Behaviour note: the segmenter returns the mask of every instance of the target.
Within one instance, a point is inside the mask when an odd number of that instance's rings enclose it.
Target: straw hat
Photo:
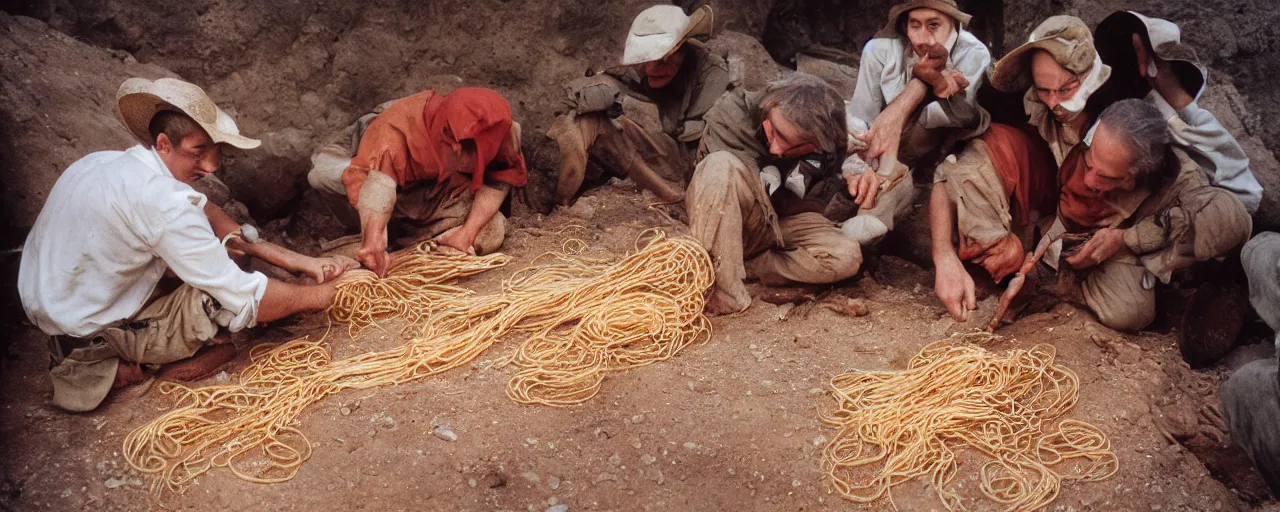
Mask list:
[[[1163,19],[1147,17],[1139,13],[1130,11],[1118,11],[1105,18],[1097,27],[1097,50],[1105,62],[1124,67],[1137,65],[1132,46],[1132,34],[1138,33],[1157,57],[1170,63],[1176,76],[1184,89],[1194,97],[1198,97],[1207,82],[1207,69],[1202,65],[1193,49],[1180,41],[1180,30],[1176,24]]]
[[[634,20],[628,33],[624,49],[622,65],[631,65],[660,60],[670,55],[688,39],[712,35],[713,15],[711,6],[707,5],[699,8],[690,16],[686,16],[680,7],[672,5],[657,5],[642,11]]]
[[[1073,16],[1059,15],[1048,18],[1033,30],[1028,42],[1010,52],[996,63],[990,77],[991,84],[997,89],[1008,92],[1021,92],[1031,87],[1029,55],[1036,50],[1044,50],[1051,54],[1055,61],[1073,74],[1080,75],[1090,71],[1098,55],[1094,45],[1093,36],[1084,22]],[[1099,82],[1105,82],[1110,75],[1110,67],[1104,67]]]
[[[136,138],[148,145],[153,142],[148,127],[155,114],[161,111],[175,111],[187,115],[203,128],[215,143],[225,143],[243,149],[252,149],[261,145],[259,140],[241,136],[233,118],[220,110],[201,88],[191,83],[171,78],[162,78],[154,81],[135,77],[127,80],[121,85],[117,93],[118,108],[121,121]]]
[[[873,37],[880,38],[890,38],[907,35],[901,31],[901,21],[903,16],[913,10],[921,8],[929,8],[943,13],[955,19],[961,27],[967,26],[972,16],[960,10],[954,0],[908,0],[894,6],[890,9],[887,24]]]

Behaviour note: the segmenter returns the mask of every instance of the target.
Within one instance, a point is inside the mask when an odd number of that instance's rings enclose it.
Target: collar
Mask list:
[[[145,164],[147,168],[159,174],[175,179],[172,173],[153,147],[149,147],[139,144],[125,151],[128,154]]]

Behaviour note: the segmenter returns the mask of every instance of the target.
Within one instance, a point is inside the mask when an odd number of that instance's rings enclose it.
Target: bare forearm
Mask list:
[[[287,270],[293,273],[297,273],[301,271],[302,262],[305,256],[270,242],[262,240],[253,243],[249,243],[237,237],[233,237],[227,244],[228,249],[241,251],[246,254]]]
[[[952,243],[952,236],[954,232],[955,218],[954,207],[946,191],[943,182],[933,185],[930,201],[930,232],[932,253],[935,264],[944,259],[959,259],[956,250]]]
[[[319,285],[298,285],[272,279],[268,283],[267,287],[259,304],[257,322],[268,322],[280,319],[290,315],[304,312],[319,311],[325,309],[331,305],[336,294],[336,288],[332,282]]]
[[[927,96],[928,91],[928,87],[922,80],[912,78],[908,83],[904,90],[888,104],[881,115],[889,114],[901,122],[905,122],[906,118],[919,107]]]

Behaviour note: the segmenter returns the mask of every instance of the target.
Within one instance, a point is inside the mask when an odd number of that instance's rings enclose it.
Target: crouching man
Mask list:
[[[384,277],[391,263],[388,248],[409,246],[434,237],[443,245],[480,255],[498,251],[505,237],[505,217],[499,211],[511,187],[525,186],[528,176],[520,145],[520,126],[514,122],[508,101],[492,89],[459,88],[448,95],[429,90],[383,104],[346,129],[337,141],[321,147],[312,157],[313,167],[308,176],[309,183],[326,196],[333,213],[351,229],[359,229],[363,240],[356,256],[366,267]]]
[[[1098,316],[1100,323],[1117,330],[1138,331],[1155,320],[1155,284],[1169,282],[1174,271],[1197,262],[1219,257],[1247,240],[1252,228],[1251,219],[1240,200],[1230,191],[1212,186],[1198,164],[1173,144],[1163,116],[1156,108],[1136,98],[1115,102],[1101,113],[1091,134],[1087,134],[1066,156],[1057,173],[1058,196],[1056,221],[1044,235],[1054,241],[1042,263],[1053,269],[1074,274],[1058,281],[1070,283],[1062,293],[1083,303]],[[941,272],[958,266],[940,264],[937,294],[954,314],[962,310],[962,303],[971,301],[972,278],[943,279]],[[999,194],[973,194],[960,186],[947,189],[952,202],[998,210]],[[934,233],[934,254],[945,253],[944,236],[949,239],[951,224],[934,221],[934,228],[946,227],[947,233]],[[1001,176],[1011,174],[988,166],[988,172],[998,172],[991,182],[1002,185]],[[978,238],[961,225],[960,238]],[[1014,191],[1005,190],[1006,202]],[[1017,261],[1011,254],[1001,258]]]
[[[973,138],[986,130],[991,116],[977,104],[976,95],[992,57],[984,44],[964,28],[971,16],[959,10],[953,0],[908,0],[890,9],[888,24],[864,47],[856,89],[847,107],[849,131],[869,146],[861,155],[850,156],[842,168],[849,192],[861,210],[841,226],[846,234],[863,245],[879,241],[910,208],[915,195],[911,173],[919,167],[930,167],[948,153],[957,141]]]
[[[238,224],[189,184],[221,167],[221,150],[228,145],[243,149],[256,148],[260,141],[240,136],[236,125],[197,86],[174,79],[149,80],[136,78],[125,81],[117,94],[120,119],[143,144],[127,150],[92,153],[71,165],[55,184],[26,241],[17,281],[26,316],[51,338],[53,404],[73,412],[96,409],[111,389],[145,380],[140,364],[174,364],[161,370],[161,378],[198,378],[235,356],[235,349],[218,330],[235,331],[300,312],[322,310],[330,305],[335,294],[333,279],[357,264],[347,258],[310,258],[240,233]],[[296,285],[241,270],[230,258],[228,249],[257,257],[325,284]],[[183,283],[165,294],[162,279],[169,270]]]
[[[736,313],[750,307],[751,297],[742,281],[751,276],[768,285],[832,283],[856,275],[862,260],[859,244],[841,233],[840,229],[820,213],[826,205],[804,208],[802,204],[810,186],[837,172],[844,155],[847,138],[843,101],[832,87],[816,77],[796,72],[758,92],[734,91],[723,96],[706,115],[706,129],[699,152],[700,157],[685,198],[692,236],[702,243],[716,262],[716,281],[706,309],[710,314]]]
[[[685,181],[705,126],[703,117],[721,95],[731,88],[729,68],[724,58],[709,49],[703,41],[711,36],[713,21],[711,6],[702,6],[689,17],[677,5],[657,5],[646,9],[636,17],[627,36],[621,66],[592,76],[575,80],[566,85],[568,113],[557,118],[547,134],[560,148],[561,162],[555,199],[560,204],[569,204],[582,189],[589,157],[617,176],[625,176],[664,201],[678,201],[683,197],[682,188],[674,187],[665,180]],[[621,112],[621,98],[624,94],[655,103],[664,133],[651,135]]]

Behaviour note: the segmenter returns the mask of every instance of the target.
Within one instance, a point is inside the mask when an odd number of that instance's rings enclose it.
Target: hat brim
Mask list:
[[[915,0],[896,5],[890,9],[887,24],[873,36],[879,38],[887,38],[906,35],[899,30],[901,18],[910,11],[922,8],[929,8],[944,13],[957,21],[961,28],[968,26],[972,18],[970,14],[963,12],[957,7],[935,0]]]
[[[146,145],[152,145],[149,127],[152,118],[160,111],[174,111],[190,115],[149,90],[155,82],[139,78],[126,80],[118,92],[117,108],[120,120],[135,138]],[[224,143],[242,149],[253,149],[261,146],[261,141],[235,134],[224,132],[218,129],[216,124],[202,122],[192,117],[195,122],[203,128],[213,142],[220,144]]]
[[[632,56],[624,55],[621,65],[633,65],[665,59],[674,53],[688,40],[704,37],[710,37],[713,31],[714,21],[713,11],[711,5],[704,5],[696,10],[690,16],[690,23],[675,37],[670,39],[669,46],[666,51],[660,54],[655,52]],[[664,37],[660,35],[651,37]]]
[[[1029,64],[1026,59],[1036,50],[1041,49],[1052,52],[1051,45],[1056,44],[1049,40],[1043,39],[1026,43],[1016,48],[997,61],[993,67],[989,77],[990,84],[997,89],[1006,92],[1022,92],[1031,86],[1031,81],[1029,77]]]

